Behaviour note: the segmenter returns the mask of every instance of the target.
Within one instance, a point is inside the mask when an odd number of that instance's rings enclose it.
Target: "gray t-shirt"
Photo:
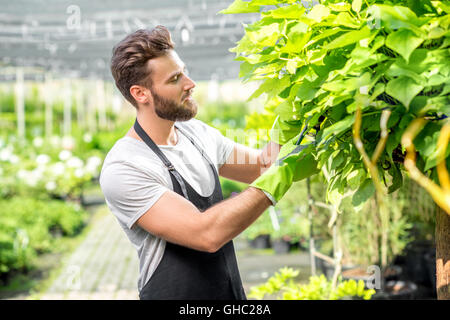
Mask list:
[[[165,240],[155,236],[138,226],[135,222],[154,205],[161,196],[168,190],[173,190],[172,182],[167,169],[159,158],[144,142],[131,137],[125,136],[117,141],[107,155],[103,164],[100,176],[100,185],[109,208],[116,218],[137,251],[140,264],[138,284],[139,292],[150,278],[161,260],[165,249]],[[176,169],[201,196],[208,196],[214,191],[214,178],[208,164],[201,154],[181,132],[177,131],[178,140],[175,146],[158,145],[158,146]],[[215,165],[217,170],[226,162],[236,143],[225,137],[217,130],[196,119],[175,123],[192,137],[208,156]]]

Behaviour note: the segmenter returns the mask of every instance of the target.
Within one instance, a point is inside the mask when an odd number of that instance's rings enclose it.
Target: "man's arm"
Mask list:
[[[233,180],[246,183],[251,183],[263,173],[276,159],[281,146],[273,142],[269,142],[262,150],[253,149],[240,144],[236,144],[233,151],[230,155],[225,164],[220,167],[219,174],[224,177]]]
[[[190,202],[173,191],[166,191],[157,202],[142,216],[136,222],[140,227],[152,234],[174,243],[200,251],[215,252],[228,242],[238,235],[254,222],[272,203],[260,189],[250,187],[234,197],[220,202],[208,209],[202,213]]]

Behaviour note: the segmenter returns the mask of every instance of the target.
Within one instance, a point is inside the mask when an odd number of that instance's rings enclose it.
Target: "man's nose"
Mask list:
[[[196,84],[189,76],[185,75],[186,81],[184,89],[187,91],[187,90],[191,90],[191,89],[195,88]]]

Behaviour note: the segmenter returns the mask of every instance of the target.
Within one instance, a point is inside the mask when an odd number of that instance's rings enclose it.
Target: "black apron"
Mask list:
[[[166,241],[165,251],[162,259],[152,276],[142,289],[139,294],[141,300],[199,300],[246,300],[237,264],[233,243],[231,240],[215,253],[211,253],[199,251],[185,247]],[[222,192],[216,168],[209,158],[190,136],[177,127],[178,131],[187,137],[207,161],[214,175],[215,185],[213,193],[207,197],[200,196],[176,170],[162,152],[141,127],[136,119],[134,129],[144,142],[152,149],[165,165],[169,171],[175,192],[189,200],[202,212],[217,203],[223,200]]]

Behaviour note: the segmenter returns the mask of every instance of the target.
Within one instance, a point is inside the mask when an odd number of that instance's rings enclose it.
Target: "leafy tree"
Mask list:
[[[317,2],[286,0],[237,0],[220,13],[229,14],[261,12],[261,19],[245,27],[245,34],[230,51],[236,52],[236,60],[241,61],[240,76],[245,81],[260,81],[262,85],[251,95],[250,100],[265,93],[267,97],[265,108],[274,113],[283,121],[298,121],[298,131],[305,127],[315,146],[303,150],[313,154],[327,182],[327,200],[338,207],[344,194],[352,190],[352,203],[357,210],[376,194],[382,227],[385,231],[389,222],[388,211],[383,202],[385,195],[402,187],[406,169],[411,172],[411,166],[405,167],[406,150],[414,155],[409,164],[424,174],[416,180],[438,183],[438,166],[450,166],[450,148],[445,148],[449,140],[439,140],[441,130],[449,126],[450,102],[450,31],[450,2],[446,1],[395,0],[391,1],[369,0],[325,0]],[[440,237],[437,256],[446,261],[450,259],[449,239],[450,217],[442,211],[436,232],[447,237]],[[438,284],[438,296],[449,298],[449,283]],[[421,122],[420,130],[410,133],[418,118]],[[386,262],[386,248],[379,257],[383,266]],[[409,144],[401,143],[405,133],[411,138]],[[448,276],[450,270],[441,268]],[[387,232],[382,241],[387,242]],[[439,203],[440,197],[434,199]]]

